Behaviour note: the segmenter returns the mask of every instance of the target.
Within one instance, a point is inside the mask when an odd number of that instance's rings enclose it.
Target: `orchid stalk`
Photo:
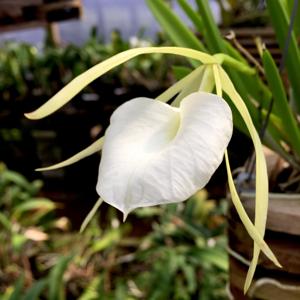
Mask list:
[[[211,55],[191,49],[178,47],[146,47],[124,51],[91,68],[74,79],[40,108],[25,115],[30,119],[41,119],[53,113],[69,101],[88,84],[113,68],[139,55],[155,53],[179,55],[198,61],[202,64],[155,99],[142,97],[133,99],[121,105],[112,115],[110,124],[103,137],[79,153],[61,163],[37,170],[44,171],[64,167],[97,152],[102,150],[97,187],[100,198],[83,224],[83,229],[104,200],[124,213],[124,219],[134,208],[184,201],[205,186],[225,156],[229,186],[233,203],[248,233],[254,241],[253,258],[245,282],[244,291],[246,292],[250,286],[261,251],[278,266],[280,265],[275,256],[264,240],[268,203],[268,182],[266,165],[261,142],[245,105],[222,66],[224,64],[243,72],[253,74],[254,70],[224,54]],[[256,167],[256,210],[254,225],[242,205],[234,184],[226,149],[231,138],[233,127],[232,114],[229,106],[223,98],[223,92],[228,95],[244,120],[254,144],[257,162]],[[216,94],[212,93],[215,87]],[[172,101],[171,105],[166,103]]]

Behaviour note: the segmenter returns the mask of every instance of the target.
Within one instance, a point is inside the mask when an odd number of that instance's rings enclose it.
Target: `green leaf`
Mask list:
[[[21,275],[15,284],[13,288],[13,291],[9,298],[9,300],[20,300],[21,298],[22,291],[24,284],[24,277],[22,274],[22,277]]]
[[[292,87],[297,108],[299,113],[300,109],[300,71],[300,54],[294,32],[292,32],[290,43],[289,45],[285,63],[287,70],[289,79]],[[270,17],[276,34],[277,40],[279,44],[282,52],[284,50],[288,33],[289,23],[290,21],[282,0],[278,1],[271,0],[267,0],[267,5]]]
[[[12,241],[11,239],[12,246],[14,251],[19,252],[21,251],[23,246],[28,239],[23,235],[18,233],[14,233],[12,236]]]
[[[12,227],[11,221],[1,212],[0,213],[0,225],[1,223],[3,227],[8,231],[10,231]]]
[[[16,172],[9,170],[7,170],[1,174],[1,180],[7,183],[13,183],[23,188],[28,191],[30,191],[30,184],[24,176]]]
[[[122,236],[121,237],[121,233],[119,229],[115,229],[108,231],[106,234],[93,243],[92,250],[94,253],[97,252],[101,251],[110,247],[114,245],[119,242]]]
[[[95,300],[99,299],[100,294],[99,293],[99,287],[102,281],[100,276],[99,276],[95,278],[91,281],[91,282],[85,289],[83,293],[78,300]]]
[[[22,299],[23,300],[38,300],[39,298],[39,297],[45,288],[47,284],[47,280],[45,278],[34,283],[32,287],[28,290]]]
[[[205,51],[205,47],[203,45],[200,41],[183,22],[179,19],[177,15],[173,13],[171,9],[161,0],[146,0],[146,3],[161,26],[168,35],[174,44],[179,45],[201,51]]]
[[[65,272],[69,264],[73,258],[73,254],[72,256],[61,257],[58,261],[56,265],[51,269],[48,280],[49,290],[48,299],[51,300],[65,300],[65,291],[63,279],[64,272]]]
[[[294,25],[294,30],[297,40],[300,35],[300,6],[298,3],[298,6],[295,20]],[[289,16],[290,16],[294,5],[295,0],[286,0],[287,4],[287,8]]]
[[[175,78],[177,81],[180,80],[185,77],[193,71],[192,69],[187,67],[181,66],[172,66],[172,73],[174,74]]]
[[[43,212],[42,216],[43,215],[48,212],[54,210],[56,207],[55,203],[50,200],[43,198],[34,198],[34,200],[31,200],[21,204],[17,206],[13,213],[12,217],[16,219],[20,218],[22,214],[30,211],[34,211]]]
[[[223,249],[213,248],[209,248],[198,252],[199,259],[200,259],[215,266],[224,271],[228,271],[229,267],[228,256],[226,252],[225,253]]]
[[[185,277],[187,284],[187,288],[190,293],[194,293],[196,291],[197,285],[196,271],[194,267],[193,269],[193,266],[189,265],[187,261],[185,260],[183,265],[182,263],[181,267],[182,271]]]
[[[284,86],[281,79],[278,69],[271,55],[268,50],[264,50],[262,57],[263,64],[265,71],[266,77],[271,90],[272,90],[274,99],[274,110],[278,116],[282,121],[282,125],[284,128],[288,138],[289,143],[291,144],[292,148],[298,155],[300,158],[300,133],[298,125],[289,105]]]
[[[205,29],[203,22],[200,16],[191,6],[186,0],[178,0],[178,2],[181,7],[186,14],[192,22],[194,25],[196,30],[200,33],[204,31]]]
[[[225,53],[225,45],[223,41],[223,39],[216,23],[213,16],[207,0],[196,0],[203,22],[204,25],[205,23],[205,29],[203,33],[205,40],[206,41],[210,51],[213,53],[216,53],[221,52]]]

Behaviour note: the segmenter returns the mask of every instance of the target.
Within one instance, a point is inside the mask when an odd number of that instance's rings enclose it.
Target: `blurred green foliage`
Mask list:
[[[0,101],[6,100],[9,101],[32,99],[32,97],[47,97],[51,96],[71,80],[94,65],[122,51],[135,47],[146,45],[150,45],[150,42],[138,37],[134,37],[129,41],[125,41],[117,31],[113,32],[111,36],[111,42],[107,44],[102,43],[97,36],[95,30],[92,30],[88,39],[84,45],[78,46],[71,44],[64,46],[55,46],[46,42],[40,49],[36,46],[17,42],[7,42],[1,45],[0,52]],[[177,58],[158,55],[142,56],[120,67],[113,70],[108,74],[85,89],[85,91],[98,93],[104,85],[112,84],[118,86],[142,85],[151,90],[162,88],[164,84],[169,85],[172,78],[170,69],[174,61],[181,61]],[[165,40],[158,36],[156,44],[162,45]]]
[[[75,299],[86,300],[133,299],[162,300],[203,299],[218,300],[227,299],[225,286],[227,281],[228,261],[224,231],[224,215],[226,207],[225,202],[217,203],[213,200],[208,200],[206,191],[201,191],[185,203],[149,208],[137,209],[126,223],[120,223],[115,208],[109,207],[104,214],[102,209],[99,215],[95,216],[83,234],[71,231],[69,221],[63,217],[58,218],[55,212],[60,207],[48,199],[39,197],[41,185],[40,181],[28,182],[22,175],[6,169],[2,163],[0,175],[0,299],[5,300],[28,300],[43,299],[56,300]]]

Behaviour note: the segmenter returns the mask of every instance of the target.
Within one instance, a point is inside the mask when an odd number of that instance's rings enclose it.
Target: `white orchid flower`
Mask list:
[[[187,199],[205,186],[223,159],[224,154],[232,134],[232,120],[231,111],[227,103],[221,98],[213,94],[198,92],[189,95],[182,100],[179,108],[148,98],[137,98],[129,101],[120,106],[112,115],[110,125],[105,134],[97,186],[98,193],[104,201],[121,210],[126,215],[135,208],[169,203],[180,202]]]
[[[116,66],[140,54],[160,53],[180,55],[199,61],[203,64],[171,87],[156,99],[142,98],[135,98],[121,105],[112,115],[110,124],[103,137],[84,150],[63,162],[47,168],[38,169],[44,171],[66,166],[102,149],[102,153],[97,188],[100,198],[84,222],[84,228],[103,200],[122,211],[125,218],[134,208],[183,201],[205,186],[225,156],[229,185],[233,203],[247,231],[254,241],[253,258],[246,279],[244,290],[246,292],[251,283],[258,260],[259,252],[263,251],[276,265],[281,266],[263,238],[265,230],[268,202],[268,182],[266,166],[261,143],[245,104],[235,89],[228,76],[221,66],[222,62],[243,72],[253,73],[252,69],[226,55],[220,54],[212,56],[195,50],[177,47],[146,47],[125,51],[93,67],[74,79],[46,103],[35,111],[25,115],[32,120],[42,118],[54,112],[66,103],[92,81]],[[241,203],[233,181],[226,149],[232,134],[232,116],[230,108],[222,97],[223,91],[229,96],[244,120],[254,144],[257,158],[256,175],[256,207],[255,225],[251,222]],[[177,95],[171,105],[165,104]],[[215,86],[217,95],[211,93]]]

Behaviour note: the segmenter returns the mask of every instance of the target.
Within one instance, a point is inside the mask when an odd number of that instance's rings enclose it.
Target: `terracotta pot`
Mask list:
[[[230,255],[230,289],[233,299],[242,300],[246,299],[287,300],[300,300],[300,195],[274,194],[270,194],[269,208],[268,212],[267,227],[265,239],[284,268],[279,269],[262,254],[260,256],[259,262],[253,283],[250,288],[246,296],[243,293],[243,288],[244,282],[248,268],[247,264],[249,263],[252,256],[253,246],[253,242],[248,235],[238,217],[234,207],[231,207],[229,211],[229,225],[228,227]],[[242,193],[241,199],[248,214],[253,221],[254,215],[254,193]]]

